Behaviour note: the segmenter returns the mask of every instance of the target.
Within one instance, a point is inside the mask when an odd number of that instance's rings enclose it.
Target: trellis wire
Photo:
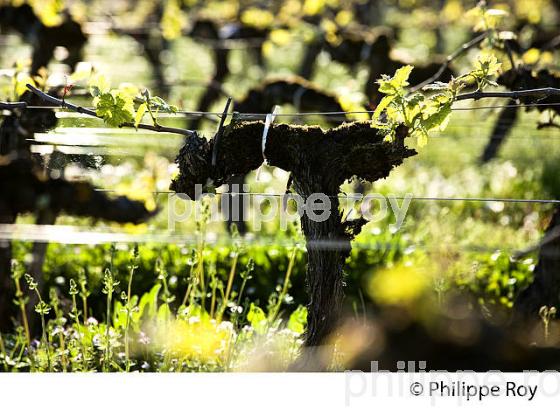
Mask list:
[[[4,224],[0,224],[0,241],[17,241],[54,242],[67,245],[96,245],[110,243],[160,243],[193,246],[199,245],[202,241],[209,246],[225,246],[240,245],[260,247],[278,246],[283,247],[304,247],[308,249],[333,250],[348,249],[348,241],[343,239],[314,240],[294,239],[285,239],[274,237],[257,236],[249,234],[239,238],[234,238],[229,235],[209,234],[202,235],[198,234],[160,230],[160,231],[138,234],[133,234],[122,231],[118,231],[103,229],[95,229],[79,230],[75,226],[67,225]],[[430,250],[453,248],[452,246],[442,245],[428,245],[419,243],[411,244],[399,244],[389,241],[365,241],[352,241],[352,248],[360,250],[401,250],[405,252],[411,252],[417,249]],[[512,254],[519,253],[516,248],[502,248],[471,245],[454,246],[464,251],[479,253],[486,253],[507,252]]]
[[[391,198],[401,200],[408,199],[422,201],[454,201],[477,202],[493,202],[516,203],[527,203],[550,204],[560,204],[560,200],[550,199],[533,199],[515,198],[481,197],[443,197],[390,195]],[[282,194],[278,193],[252,192],[218,192],[208,195],[225,196],[256,196],[280,198],[290,197],[291,193],[286,193]],[[365,195],[354,193],[342,193],[338,195],[325,195],[325,197],[332,199],[346,199],[350,200],[361,199]],[[151,194],[161,195],[172,194],[181,194],[170,190],[162,190],[160,191],[152,191]],[[118,191],[112,189],[105,189],[99,188],[95,190],[101,192],[114,193]]]
[[[47,137],[41,140],[31,139],[25,139],[32,145],[72,146],[95,147],[110,147],[114,145],[106,143],[98,143],[94,144],[90,143],[81,143],[78,141],[72,143],[68,143],[49,140]],[[502,136],[484,135],[458,135],[437,133],[430,138],[439,139],[454,139],[467,138],[470,140],[474,139],[487,141],[492,140],[500,140],[504,138]],[[556,135],[556,134],[545,133],[537,136],[532,136],[526,135],[522,136],[516,135],[512,135],[507,137],[508,140],[532,141],[536,143],[542,139],[549,140],[560,140],[560,134]],[[122,135],[115,136],[109,135],[103,135],[103,138],[121,137],[126,138],[127,133]],[[539,130],[534,127],[532,128],[526,128],[525,131],[534,131],[543,132]],[[472,127],[458,127],[457,129],[471,129],[477,127],[473,125]],[[206,130],[196,130],[200,134],[204,134]],[[151,143],[145,142],[141,145],[152,145]],[[161,140],[158,140],[157,146],[161,146]],[[59,136],[68,133],[60,133],[56,136]],[[455,127],[449,127],[448,130],[455,129]],[[137,136],[136,134],[131,132],[130,135]],[[90,129],[96,130],[100,128],[91,128]],[[180,136],[177,134],[167,134],[170,135],[175,135]],[[124,143],[128,143],[124,141],[118,144]],[[106,154],[111,154],[108,150]],[[63,127],[58,129],[65,129]]]
[[[372,115],[374,110],[363,110],[361,111],[328,111],[284,113],[277,114],[277,117],[319,116],[336,116],[366,114]],[[513,108],[518,107],[520,108],[546,106],[544,107],[560,106],[560,103],[530,103],[526,104],[517,104],[501,105],[485,106],[459,107],[451,108],[455,111],[471,111],[487,109]],[[215,116],[220,117],[224,115],[222,112],[189,111],[179,110],[174,114],[197,116]],[[264,119],[268,113],[240,113],[234,112],[225,114],[227,116],[231,116],[236,115],[237,118],[244,119]],[[43,110],[47,109],[64,112],[68,111],[72,112],[72,110],[56,106],[28,106],[24,109],[39,109]],[[81,107],[88,110],[93,110],[96,108],[90,107]]]
[[[172,243],[186,245],[194,245],[199,244],[202,238],[207,245],[223,246],[232,245],[236,243],[265,247],[274,245],[282,247],[303,246],[310,248],[326,250],[336,250],[348,247],[348,242],[344,240],[317,240],[305,241],[301,240],[260,237],[250,234],[237,241],[226,235],[210,234],[203,236],[163,230],[141,234],[131,234],[124,231],[115,231],[95,229],[79,230],[75,226],[61,225],[9,224],[0,224],[0,240],[15,240],[41,242],[55,242],[65,244],[75,244],[94,245],[106,243]],[[507,252],[518,258],[523,257],[560,236],[559,232],[555,232],[556,236],[549,234],[536,244],[530,246],[523,250],[503,248],[491,248],[483,246],[464,245],[450,246],[466,251],[481,253]],[[410,197],[408,198],[424,201],[460,201],[559,204],[560,200],[508,198],[470,198],[448,197]],[[404,251],[418,249],[443,249],[447,246],[430,246],[423,244],[405,244],[396,246],[394,242],[363,241],[353,241],[352,248],[363,250],[379,250],[400,249]],[[285,197],[281,194],[261,193],[219,193],[215,195],[258,195],[270,197]],[[353,194],[339,194],[336,198],[351,199]],[[114,190],[98,189],[103,192],[114,192]],[[175,193],[172,191],[157,191],[158,193]],[[394,196],[395,199],[405,199],[405,196]]]

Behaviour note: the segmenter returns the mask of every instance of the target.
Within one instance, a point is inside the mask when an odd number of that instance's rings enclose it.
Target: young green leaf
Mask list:
[[[177,107],[168,103],[160,97],[156,96],[152,97],[149,97],[150,108],[159,112],[169,113],[173,113],[177,112]]]
[[[474,72],[487,77],[492,76],[498,74],[499,70],[501,67],[501,63],[499,63],[495,55],[488,53],[483,53],[479,58],[475,64]]]
[[[249,311],[247,315],[247,319],[251,325],[257,333],[263,333],[266,327],[266,316],[264,312],[261,308],[257,306],[253,303],[251,303]]]
[[[119,126],[127,122],[132,122],[134,115],[134,108],[132,98],[119,94],[113,95],[113,93],[105,93],[98,96],[95,102],[96,110],[96,114],[102,118],[108,125],[115,126]]]
[[[378,120],[383,111],[390,105],[394,98],[394,96],[390,95],[386,95],[380,102],[376,108],[373,114],[373,118],[374,120]]]
[[[303,306],[299,306],[290,316],[287,326],[288,329],[298,334],[302,334],[304,332],[307,321],[307,308]]]
[[[382,79],[378,80],[379,88],[379,92],[390,95],[399,94],[397,93],[404,94],[404,87],[409,86],[408,79],[413,68],[413,66],[408,65],[397,69],[393,77],[382,75]]]
[[[405,65],[407,66],[402,67],[397,70],[396,71],[392,81],[391,81],[395,88],[403,88],[409,85],[408,80],[409,77],[413,69],[413,66],[409,65]]]
[[[143,116],[147,110],[147,103],[142,103],[138,108],[135,116],[134,123],[135,127],[138,127],[143,117]]]
[[[428,131],[438,128],[441,132],[445,129],[449,120],[450,115],[452,111],[451,109],[451,105],[450,103],[440,107],[436,112],[421,120],[422,127]]]

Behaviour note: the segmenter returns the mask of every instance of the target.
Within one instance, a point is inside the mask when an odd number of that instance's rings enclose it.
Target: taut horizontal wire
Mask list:
[[[512,198],[475,197],[440,197],[418,196],[386,195],[388,197],[400,200],[408,199],[422,201],[454,201],[477,202],[493,202],[516,203],[529,203],[552,204],[560,204],[560,200],[550,199],[534,199]],[[218,192],[216,193],[207,195],[226,196],[241,196],[245,195],[252,196],[257,196],[283,198],[297,194],[287,193],[283,194],[275,193],[236,192]],[[352,193],[342,193],[338,195],[326,195],[326,197],[331,198],[354,200],[358,200],[364,197],[364,195]],[[168,191],[152,191],[151,194],[178,194],[175,192],[170,190]],[[110,189],[96,189],[97,191],[102,192],[114,193],[118,191]]]
[[[50,140],[49,138],[44,138],[40,140],[33,139],[25,139],[32,145],[49,145],[53,147],[90,147],[94,148],[107,147],[114,147],[114,144],[102,143],[90,144],[92,143],[82,143],[78,142],[74,143],[69,143]],[[470,140],[474,139],[487,141],[492,140],[499,140],[504,139],[500,136],[484,135],[471,135],[435,134],[430,138],[437,139],[457,140],[467,138]],[[533,136],[522,136],[514,135],[506,137],[508,140],[529,141],[536,143],[543,140],[560,140],[560,135],[542,134],[544,135]],[[104,135],[104,138],[112,138],[112,135]],[[198,133],[204,134],[204,130],[197,130]],[[534,129],[530,131],[540,132],[541,130]],[[508,157],[508,159],[513,159],[518,157]],[[127,136],[120,135],[118,137],[125,137]],[[170,135],[179,135],[177,134],[167,134]],[[151,145],[146,143],[142,145]],[[128,135],[136,135],[132,133]],[[118,143],[122,145],[122,141]],[[87,155],[86,151],[83,155]],[[107,151],[108,155],[111,152]],[[57,134],[59,137],[61,134]]]
[[[309,116],[315,115],[324,116],[336,116],[362,114],[373,114],[374,110],[365,110],[361,111],[343,111],[307,112],[281,113],[277,114],[277,117],[286,117]],[[523,108],[527,107],[552,106],[560,106],[560,103],[532,103],[528,104],[521,104],[517,105],[513,104],[505,105],[481,106],[451,108],[455,111],[472,111],[488,109],[513,108],[516,107]],[[174,114],[180,115],[205,116],[216,116],[221,117],[224,113],[220,112],[189,111],[179,110]],[[235,112],[225,114],[227,116],[235,116],[241,119],[263,119],[266,117],[267,113],[239,113]],[[27,106],[26,109],[46,109],[62,111],[70,111],[67,109],[62,107],[38,106]],[[95,108],[89,107],[81,107],[85,109],[92,110]]]

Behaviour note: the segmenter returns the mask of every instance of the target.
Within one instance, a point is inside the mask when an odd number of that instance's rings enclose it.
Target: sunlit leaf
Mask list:
[[[115,126],[119,126],[126,122],[130,122],[133,120],[134,112],[134,108],[132,98],[128,98],[120,94],[114,95],[111,93],[106,93],[96,97],[96,114],[102,118],[108,125]]]
[[[447,124],[452,111],[451,108],[451,104],[446,104],[433,114],[422,120],[422,125],[424,129],[428,131],[436,128],[443,132]]]
[[[16,75],[15,83],[15,87],[14,87],[16,95],[18,98],[22,95],[27,91],[27,84],[30,84],[34,86],[38,86],[37,85],[35,81],[32,77],[27,74],[23,73],[20,73]]]
[[[304,331],[307,324],[307,308],[303,306],[299,306],[290,316],[288,321],[287,328],[294,332],[301,335]]]
[[[264,311],[253,303],[251,303],[249,311],[247,315],[247,319],[251,325],[257,333],[264,333],[266,328],[267,320]]]
[[[397,70],[396,71],[394,76],[391,81],[395,87],[396,88],[407,87],[405,86],[409,85],[408,81],[407,81],[413,69],[413,66],[409,65],[405,65],[407,66],[402,67]]]
[[[393,100],[395,98],[391,95],[386,95],[380,102],[376,108],[373,114],[373,119],[378,120],[382,112],[386,109]]]
[[[393,77],[383,75],[382,79],[378,80],[379,88],[379,92],[390,95],[395,94],[402,91],[403,88],[409,85],[408,79],[413,68],[410,64],[397,69]]]
[[[134,123],[135,127],[139,127],[138,126],[142,120],[142,119],[144,115],[147,110],[147,103],[142,103],[138,108],[135,116]]]

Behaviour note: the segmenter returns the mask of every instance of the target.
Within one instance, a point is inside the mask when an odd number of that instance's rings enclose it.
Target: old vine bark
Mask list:
[[[342,183],[353,176],[370,181],[386,177],[394,167],[400,165],[404,159],[417,153],[404,145],[404,138],[409,134],[405,127],[399,128],[395,142],[384,141],[384,137],[367,122],[355,122],[325,131],[318,127],[293,126],[282,124],[272,126],[269,131],[264,155],[269,163],[292,173],[294,191],[305,199],[314,193],[326,194],[330,198],[323,223],[312,219],[307,211],[301,218],[301,225],[307,241],[308,261],[306,277],[309,296],[308,317],[308,327],[305,344],[309,346],[322,345],[335,328],[340,315],[343,297],[343,267],[351,248],[351,241],[360,230],[365,221],[351,223],[342,221],[337,197]],[[172,182],[171,189],[179,193],[188,194],[191,199],[195,199],[195,184],[205,185],[211,180],[216,187],[224,184],[230,176],[248,172],[257,168],[263,163],[262,142],[263,122],[241,122],[228,126],[219,143],[216,166],[212,166],[211,160],[215,141],[195,136],[188,138],[177,159],[181,174]]]

